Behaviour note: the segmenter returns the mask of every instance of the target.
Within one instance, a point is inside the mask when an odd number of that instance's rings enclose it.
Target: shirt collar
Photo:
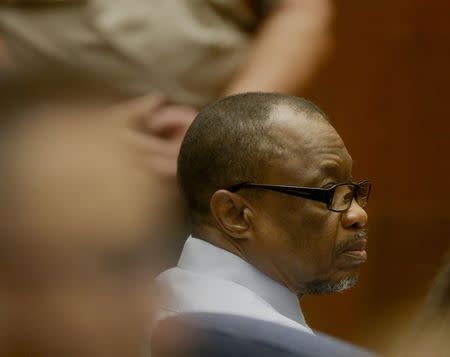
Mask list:
[[[179,268],[193,272],[213,276],[230,281],[243,286],[252,291],[272,306],[278,312],[282,315],[303,325],[307,326],[296,295],[286,288],[265,275],[247,262],[241,258],[223,249],[213,245],[203,240],[190,236],[185,243],[181,256],[178,263]]]

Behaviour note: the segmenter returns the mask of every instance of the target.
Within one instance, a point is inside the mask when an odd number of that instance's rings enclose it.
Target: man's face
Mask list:
[[[256,220],[254,227],[257,252],[253,247],[254,260],[260,260],[258,266],[298,294],[311,293],[325,293],[341,291],[356,284],[358,268],[365,259],[364,242],[367,213],[354,201],[348,211],[339,213],[328,210],[324,203],[265,190],[255,201]],[[323,121],[304,119],[302,115],[283,107],[279,109],[274,129],[286,145],[286,154],[280,159],[270,163],[267,174],[262,183],[311,187],[327,187],[337,183],[352,181],[352,160],[344,145],[343,141],[332,127]],[[354,245],[356,241],[360,241],[358,247]]]

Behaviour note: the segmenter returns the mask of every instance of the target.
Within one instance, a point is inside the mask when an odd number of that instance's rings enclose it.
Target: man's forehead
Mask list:
[[[352,179],[351,173],[352,171],[353,161],[348,153],[343,155],[345,158],[338,156],[337,155],[329,159],[325,160],[319,162],[319,167],[320,175],[324,177],[337,178],[342,178],[342,180]]]
[[[273,107],[271,118],[271,128],[273,133],[277,136],[279,141],[287,148],[295,152],[311,152],[311,150],[318,151],[342,151],[345,147],[344,143],[336,131],[320,113],[307,113],[296,110],[290,106],[284,104]]]
[[[276,166],[281,164],[289,170],[297,170],[302,172],[306,171],[317,176],[326,176],[339,177],[351,174],[352,159],[345,146],[343,141],[334,128],[318,113],[308,114],[297,111],[286,105],[280,105],[273,109],[273,131],[276,136],[285,149],[284,165],[278,159]]]

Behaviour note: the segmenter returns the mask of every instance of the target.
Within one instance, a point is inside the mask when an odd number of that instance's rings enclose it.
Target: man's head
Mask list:
[[[341,138],[330,124],[324,113],[313,104],[301,98],[269,93],[246,93],[225,98],[205,108],[198,116],[187,133],[180,152],[178,172],[180,185],[187,202],[193,224],[193,233],[241,256],[270,276],[298,294],[311,293],[324,293],[344,290],[356,283],[358,266],[365,260],[365,227],[367,223],[367,214],[356,200],[350,201],[349,209],[338,213],[329,209],[334,207],[322,202],[255,187],[233,190],[228,188],[234,185],[245,183],[323,188],[331,187],[335,184],[352,181],[352,160]]]

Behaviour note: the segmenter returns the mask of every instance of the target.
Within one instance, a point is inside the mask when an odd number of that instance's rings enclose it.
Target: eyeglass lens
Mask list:
[[[348,209],[351,205],[353,199],[356,196],[357,203],[363,208],[367,205],[369,190],[369,184],[363,184],[359,186],[355,189],[354,185],[348,184],[350,185],[342,185],[336,186],[331,206],[331,209],[338,211],[344,211]]]

